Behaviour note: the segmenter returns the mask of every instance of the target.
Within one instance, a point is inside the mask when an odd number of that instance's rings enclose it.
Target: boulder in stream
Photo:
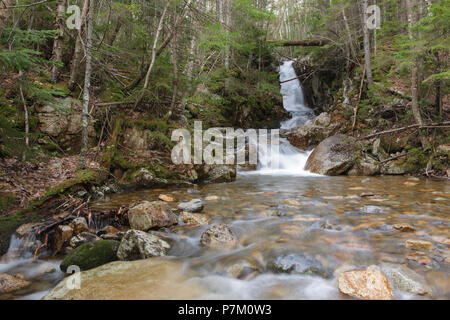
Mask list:
[[[178,218],[172,211],[166,202],[162,201],[155,201],[153,202],[145,201],[131,208],[128,212],[128,217],[131,228],[136,230],[147,231],[152,228],[159,227],[168,227],[178,223]]]
[[[91,233],[87,232],[83,232],[71,238],[69,243],[72,248],[76,248],[86,243],[97,241],[102,239],[101,238]]]
[[[83,232],[89,232],[89,228],[86,219],[83,217],[78,217],[71,221],[70,226],[72,227],[74,236],[75,235],[77,235]]]
[[[314,150],[309,157],[305,166],[305,170],[309,170],[312,172],[331,176],[343,174],[355,163],[360,151],[360,144],[352,137],[340,134],[338,134],[322,141]]]
[[[311,256],[308,256],[302,253],[293,253],[277,257],[271,264],[270,262],[270,268],[274,271],[279,273],[300,274],[318,275],[327,279],[331,274],[323,267],[321,263]]]
[[[200,241],[203,245],[210,247],[219,249],[224,248],[232,248],[236,247],[238,243],[236,237],[229,226],[225,224],[217,224],[219,225],[214,225],[203,232],[201,236]]]
[[[356,298],[368,300],[391,300],[395,298],[390,284],[388,280],[381,272],[377,266],[371,266],[364,270],[359,270],[343,272],[338,277],[338,287],[340,292],[342,293]]]
[[[385,274],[396,289],[419,295],[432,294],[432,289],[428,286],[424,277],[409,268],[402,265],[394,264],[390,264],[386,263],[386,264],[381,265],[381,271]]]
[[[61,263],[60,268],[65,273],[68,267],[74,265],[79,267],[81,271],[91,269],[113,261],[117,261],[117,251],[121,242],[110,240],[100,240],[98,241],[86,243],[71,251]]]
[[[200,199],[194,199],[188,202],[183,202],[178,205],[178,209],[182,210],[186,212],[190,212],[194,213],[195,212],[199,212],[203,210],[203,201]]]
[[[146,233],[142,231],[136,230],[129,230],[122,239],[118,248],[117,255],[120,260],[127,261],[131,261],[150,258],[153,257],[165,256],[170,246],[167,242],[154,235]]]

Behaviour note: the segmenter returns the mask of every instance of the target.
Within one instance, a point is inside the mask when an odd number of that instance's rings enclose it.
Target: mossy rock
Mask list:
[[[108,263],[114,261],[118,260],[117,255],[117,251],[119,247],[120,243],[119,241],[109,240],[101,240],[94,242],[86,243],[77,248],[72,250],[61,263],[60,268],[63,272],[67,271],[68,267],[74,265],[79,267],[83,271],[91,269]]]

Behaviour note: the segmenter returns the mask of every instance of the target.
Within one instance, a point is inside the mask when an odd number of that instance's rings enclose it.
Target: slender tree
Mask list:
[[[95,0],[89,0],[89,6],[88,23],[86,39],[86,63],[83,96],[82,119],[82,141],[80,158],[79,167],[84,169],[86,162],[86,156],[88,148],[88,136],[89,116],[90,89],[92,66],[92,52],[93,40],[92,42],[94,23],[94,18]]]
[[[53,52],[53,61],[59,63],[53,65],[51,73],[51,79],[54,84],[59,80],[60,68],[58,64],[62,64],[62,59],[64,47],[64,38],[65,16],[65,11],[67,0],[58,0],[57,5],[56,25],[57,27],[58,33],[54,41]]]

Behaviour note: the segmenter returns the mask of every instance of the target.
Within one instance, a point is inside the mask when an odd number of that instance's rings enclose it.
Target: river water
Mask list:
[[[450,186],[449,182],[403,177],[328,177],[312,174],[302,169],[309,153],[298,150],[282,139],[278,153],[267,152],[259,155],[259,165],[256,171],[239,171],[236,181],[229,183],[203,185],[190,188],[153,189],[117,194],[93,204],[93,210],[108,210],[143,200],[154,201],[163,193],[174,198],[176,202],[168,203],[175,208],[179,202],[194,199],[204,199],[203,214],[211,219],[209,224],[228,223],[239,240],[239,246],[232,250],[211,250],[200,245],[200,235],[208,226],[193,227],[182,224],[164,231],[173,245],[165,259],[172,261],[159,267],[171,270],[159,276],[173,273],[173,261],[177,263],[178,285],[167,285],[159,292],[151,292],[151,298],[258,299],[347,299],[338,292],[336,270],[351,269],[363,269],[371,265],[402,265],[418,273],[422,278],[423,284],[432,288],[434,299],[450,299],[450,251],[449,240]],[[280,125],[285,129],[306,123],[314,117],[312,111],[306,107],[298,79],[281,84],[285,107],[293,117]],[[280,273],[273,266],[277,259],[287,255],[295,255],[306,261],[314,260],[320,270],[315,274]],[[37,278],[32,287],[5,298],[20,298],[39,299],[62,278],[63,274],[57,271]],[[42,264],[58,264],[54,262],[32,261],[24,259],[0,263],[0,272],[22,273],[26,276]],[[433,249],[416,251],[405,247],[406,239],[422,239],[433,243]],[[296,77],[291,62],[285,62],[280,68],[281,81]],[[397,299],[426,299],[430,298],[395,289],[394,294]],[[145,286],[141,286],[133,293],[132,297],[143,298],[150,296]],[[415,228],[416,232],[401,232],[393,228],[397,224],[408,224]],[[243,265],[249,271],[237,278],[234,270],[241,270]],[[120,296],[126,296],[127,284],[123,283]],[[133,274],[127,274],[127,279],[133,279]],[[163,284],[171,279],[159,279]]]

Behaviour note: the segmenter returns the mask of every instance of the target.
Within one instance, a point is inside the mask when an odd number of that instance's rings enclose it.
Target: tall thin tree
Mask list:
[[[79,164],[79,168],[84,168],[86,163],[86,156],[88,148],[88,140],[89,112],[90,90],[92,67],[92,42],[94,23],[94,18],[95,0],[90,0],[89,6],[88,23],[86,39],[86,63],[83,96],[82,119],[82,142],[80,158]]]

